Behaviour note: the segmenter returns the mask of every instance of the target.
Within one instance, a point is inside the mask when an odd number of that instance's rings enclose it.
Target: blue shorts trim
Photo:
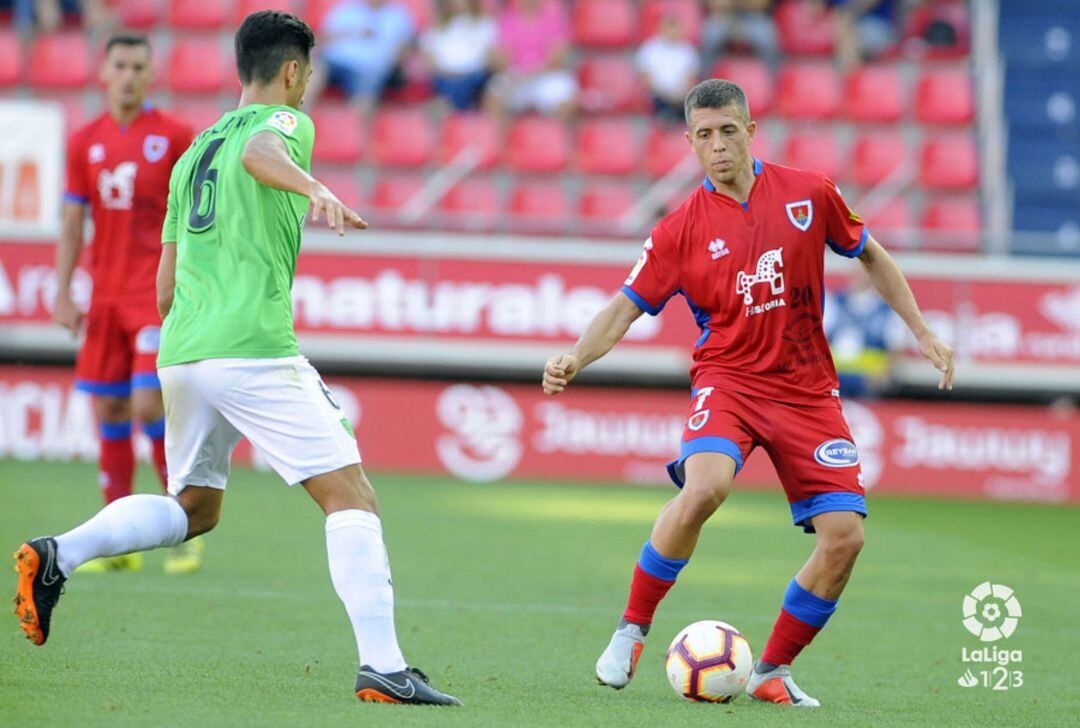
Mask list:
[[[134,388],[148,388],[161,389],[161,384],[156,372],[149,372],[134,374],[131,379],[131,386]]]
[[[864,517],[868,516],[865,496],[857,493],[844,491],[836,491],[819,494],[790,504],[794,525],[803,527],[805,533],[816,533],[810,520],[815,516],[829,512],[839,512],[848,511],[858,513]]]
[[[85,380],[76,380],[75,387],[77,390],[96,395],[107,396],[130,397],[131,393],[131,383],[127,381],[113,382],[97,382]]]
[[[693,454],[705,452],[715,452],[727,455],[735,461],[736,466],[735,475],[743,468],[743,460],[741,451],[736,443],[726,438],[715,436],[706,436],[682,442],[679,459],[667,465],[668,474],[677,487],[682,488],[685,483],[685,473],[684,466],[685,460]]]

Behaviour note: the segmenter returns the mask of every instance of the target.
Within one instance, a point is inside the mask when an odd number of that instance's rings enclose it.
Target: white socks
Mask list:
[[[376,514],[358,509],[351,509],[331,513],[326,520],[326,533],[329,567],[334,588],[344,604],[354,630],[361,663],[380,673],[389,673],[404,670],[407,666],[397,642],[393,611],[393,591],[387,554],[382,537],[381,522]]]
[[[175,498],[159,495],[137,494],[118,499],[107,505],[88,521],[66,533],[56,537],[58,567],[65,576],[69,576],[80,565],[95,558],[114,556],[132,552],[177,545],[184,540],[188,527],[187,515]]]

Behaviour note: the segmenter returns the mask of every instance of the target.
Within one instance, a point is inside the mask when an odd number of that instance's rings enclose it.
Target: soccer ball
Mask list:
[[[753,656],[748,641],[734,626],[720,621],[704,620],[689,625],[676,635],[666,653],[666,672],[673,689],[682,697],[690,701],[727,703],[743,692],[753,666]]]

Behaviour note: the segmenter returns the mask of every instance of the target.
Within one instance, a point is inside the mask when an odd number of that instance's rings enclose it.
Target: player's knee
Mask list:
[[[846,569],[855,561],[862,549],[865,542],[865,536],[861,523],[839,532],[830,534],[822,540],[821,545],[827,563],[839,569]]]
[[[125,397],[99,396],[95,398],[95,409],[99,420],[103,422],[122,422],[131,418],[131,400]]]
[[[187,515],[188,520],[187,539],[207,533],[215,528],[220,518],[221,492],[207,492],[211,489],[203,488],[185,488],[180,494],[177,499]]]
[[[681,502],[681,519],[689,525],[699,525],[703,523],[722,505],[730,490],[730,483],[716,482],[688,481],[679,497]]]

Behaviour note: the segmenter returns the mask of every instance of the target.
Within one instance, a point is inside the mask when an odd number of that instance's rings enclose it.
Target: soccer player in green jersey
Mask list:
[[[364,474],[351,425],[313,367],[298,353],[292,320],[291,287],[306,214],[324,218],[338,233],[367,224],[308,173],[315,127],[300,108],[311,71],[312,31],[302,20],[283,12],[261,11],[247,17],[235,35],[236,59],[242,90],[239,107],[200,134],[172,171],[158,282],[158,304],[164,318],[158,364],[165,406],[169,496],[134,495],[113,501],[89,521],[56,537],[43,537],[26,542],[15,554],[19,583],[15,609],[29,638],[40,646],[48,637],[51,615],[64,582],[78,565],[94,558],[175,545],[213,529],[218,521],[233,448],[245,436],[288,484],[300,483],[325,513],[327,549],[332,582],[351,620],[362,663],[356,682],[355,695],[366,701],[459,706],[460,701],[433,688],[422,672],[407,665],[397,642],[393,611],[393,591],[375,495]]]

